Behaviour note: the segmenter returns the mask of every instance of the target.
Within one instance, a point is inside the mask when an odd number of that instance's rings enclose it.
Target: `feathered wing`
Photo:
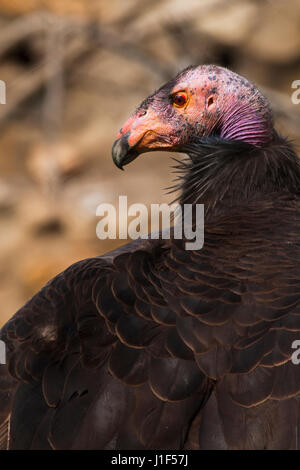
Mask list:
[[[210,226],[206,225],[206,237],[204,247],[201,251],[190,254],[184,251],[180,245],[173,244],[168,262],[177,275],[168,300],[170,307],[177,310],[177,333],[193,351],[197,365],[204,374],[216,383],[214,389],[204,408],[194,420],[186,447],[207,449],[221,448],[240,449],[294,449],[300,447],[298,427],[300,423],[299,409],[300,369],[291,359],[295,351],[293,342],[300,339],[300,272],[299,265],[300,247],[297,236],[300,219],[297,201],[285,201],[283,209],[281,200],[265,201],[258,209],[254,204],[237,217],[233,208],[230,216],[219,216],[219,220]]]
[[[1,367],[0,394],[7,399],[0,406],[3,433],[10,415],[10,448],[100,449],[261,448],[297,448],[299,436],[297,429],[299,419],[297,396],[300,391],[300,373],[291,360],[293,340],[300,339],[300,293],[299,244],[294,240],[299,222],[295,213],[291,218],[291,205],[280,211],[275,203],[266,202],[266,207],[249,207],[240,217],[220,217],[217,221],[206,224],[205,243],[201,251],[186,251],[183,241],[166,241],[154,240],[135,243],[112,254],[83,261],[72,266],[48,284],[6,324],[0,335],[8,347],[8,373]]]
[[[210,382],[199,369],[189,348],[172,333],[176,318],[163,299],[159,282],[147,268],[158,254],[141,242],[137,251],[135,243],[110,255],[86,260],[75,264],[53,279],[21,309],[1,330],[1,339],[6,342],[8,353],[8,365],[0,368],[0,415],[1,445],[13,449],[45,449],[176,448],[183,446],[191,420],[205,401],[210,391]],[[177,355],[176,342],[181,343]],[[156,242],[160,251],[160,242]]]

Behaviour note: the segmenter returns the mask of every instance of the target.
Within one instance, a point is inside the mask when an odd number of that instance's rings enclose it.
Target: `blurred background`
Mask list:
[[[75,261],[106,252],[125,241],[102,241],[96,238],[96,207],[103,202],[117,203],[119,194],[128,196],[128,203],[139,202],[147,204],[171,201],[172,197],[163,189],[171,185],[170,156],[164,153],[147,154],[137,160],[122,173],[112,164],[111,146],[120,127],[141,100],[181,69],[191,64],[214,63],[228,67],[254,81],[270,99],[275,115],[278,129],[300,143],[300,107],[291,103],[292,82],[300,78],[300,0],[43,0],[0,0],[0,79],[6,83],[6,104],[0,104],[0,326],[49,279]]]

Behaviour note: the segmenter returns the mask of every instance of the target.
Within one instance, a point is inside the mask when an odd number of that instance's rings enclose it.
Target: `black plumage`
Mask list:
[[[261,115],[264,129],[260,131],[257,112],[253,129],[264,138],[258,141],[249,127],[245,138],[226,138],[220,126],[220,112],[213,126],[211,114],[206,122],[209,132],[198,133],[190,124],[183,128],[184,139],[181,146],[176,140],[175,148],[190,156],[176,165],[180,175],[180,203],[205,203],[205,240],[202,250],[186,251],[185,240],[138,240],[105,255],[78,262],[53,279],[23,307],[14,316],[1,330],[1,339],[7,344],[8,364],[0,366],[0,447],[14,449],[294,449],[300,447],[298,427],[299,419],[300,368],[291,361],[293,340],[300,339],[300,167],[293,145],[278,135],[266,117],[269,112],[264,107]],[[137,155],[137,147],[127,143],[126,150],[118,142],[113,158],[127,162]],[[201,68],[206,77],[216,72],[219,84],[232,73],[221,68]],[[260,96],[246,81],[242,79],[250,98]],[[169,94],[177,83],[175,78],[166,88],[170,107]],[[128,139],[129,129],[126,125],[119,139]],[[147,110],[155,97],[154,93],[143,106]],[[158,91],[159,102],[163,103],[163,88]],[[220,87],[216,96],[224,96]],[[187,128],[193,132],[187,140]],[[235,111],[234,127],[239,114]],[[178,79],[187,78],[183,72]]]

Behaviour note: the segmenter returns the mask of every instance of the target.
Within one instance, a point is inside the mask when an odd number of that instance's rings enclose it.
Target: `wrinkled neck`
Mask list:
[[[268,107],[260,107],[259,103],[255,102],[256,106],[251,107],[240,101],[232,101],[227,103],[220,124],[220,130],[219,134],[221,138],[228,140],[237,140],[258,147],[263,147],[270,143],[272,139],[273,122],[271,113]]]

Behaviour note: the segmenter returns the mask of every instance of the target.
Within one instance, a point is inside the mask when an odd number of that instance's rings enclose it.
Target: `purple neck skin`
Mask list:
[[[225,107],[227,108],[223,115],[221,125],[221,137],[230,140],[237,140],[246,142],[257,147],[261,147],[269,143],[272,137],[272,120],[268,107],[265,111],[265,114],[240,101],[236,101]]]

